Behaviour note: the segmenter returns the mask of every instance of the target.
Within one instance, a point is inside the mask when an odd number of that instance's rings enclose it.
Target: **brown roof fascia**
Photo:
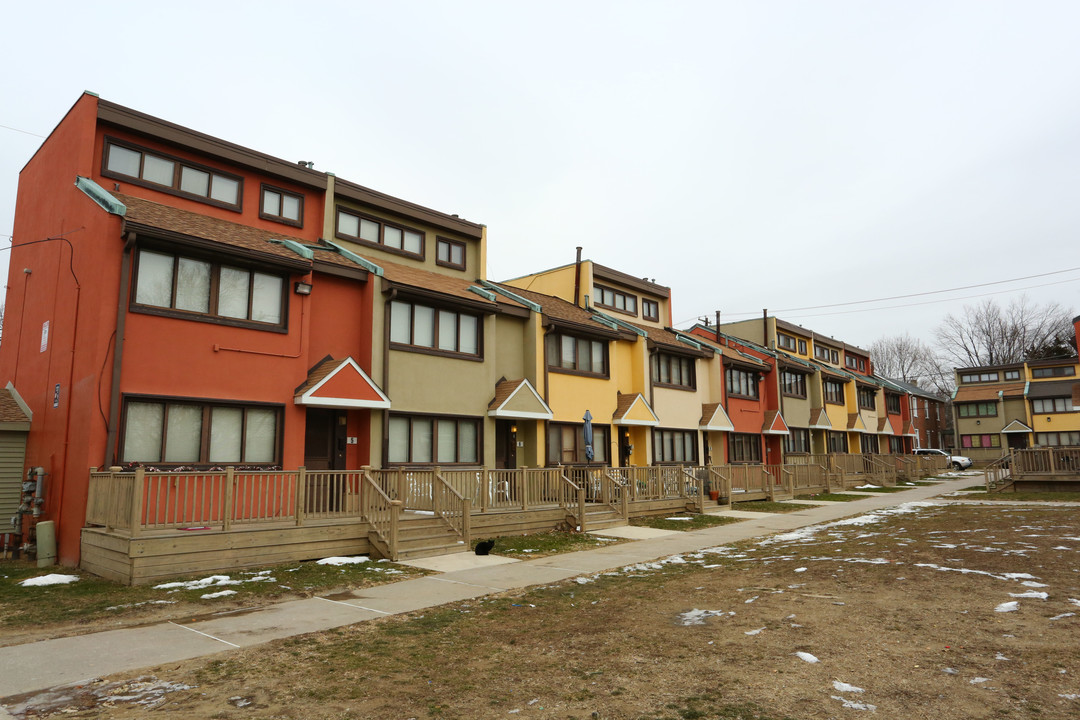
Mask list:
[[[670,298],[670,288],[649,281],[643,278],[638,278],[614,269],[593,262],[593,273],[594,279],[603,279],[622,284],[664,298]]]
[[[612,330],[598,323],[586,325],[551,315],[545,312],[543,316],[543,322],[545,326],[551,325],[560,330],[565,330],[571,334],[591,336],[612,340],[624,340],[637,339],[637,335],[627,332]]]
[[[476,311],[490,314],[496,312],[498,305],[479,296],[474,300],[457,294],[446,293],[388,279],[384,275],[384,280],[388,287],[400,291],[402,295],[412,298],[426,299],[469,309]]]
[[[415,204],[365,187],[341,178],[335,178],[335,195],[354,201],[400,217],[419,221],[457,233],[466,237],[477,239],[481,239],[483,225],[469,221]]]
[[[138,234],[173,242],[186,247],[198,249],[220,255],[227,255],[244,259],[257,263],[304,273],[311,272],[312,263],[298,256],[293,260],[281,255],[263,252],[193,236],[155,226],[134,222],[127,222],[125,228]]]
[[[362,281],[368,280],[369,275],[368,271],[358,267],[354,268],[349,268],[337,263],[329,262],[321,260],[317,256],[313,261],[313,270],[322,274],[338,277]]]
[[[1028,365],[1032,367],[1057,366],[1066,365],[1077,365],[1080,360],[1074,356],[1061,356],[1053,358],[1046,358],[1035,360],[1029,360]]]
[[[259,172],[283,178],[301,185],[323,190],[327,189],[327,177],[324,173],[225,141],[99,98],[98,103],[98,118],[100,122],[125,129],[135,133],[164,141],[177,146],[214,156]]]
[[[1023,368],[1024,364],[1023,362],[1016,362],[1018,363],[999,364],[993,365],[979,366],[959,367],[953,369],[962,374],[968,371],[987,371]]]

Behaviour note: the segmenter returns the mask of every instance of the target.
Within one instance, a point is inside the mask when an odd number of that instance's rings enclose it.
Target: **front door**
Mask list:
[[[516,469],[517,429],[515,422],[506,420],[496,420],[495,453],[496,469]]]
[[[344,411],[309,407],[306,414],[305,445],[305,468],[312,470],[345,470],[345,461],[347,437],[346,416]]]
[[[1028,444],[1028,438],[1026,433],[1006,433],[1008,437],[1008,447],[1013,450],[1026,449]]]

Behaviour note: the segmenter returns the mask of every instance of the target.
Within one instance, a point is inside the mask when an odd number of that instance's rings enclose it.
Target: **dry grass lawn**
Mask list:
[[[111,677],[61,697],[34,699],[17,709],[24,717],[121,718],[462,718],[824,719],[853,717],[911,719],[1080,718],[1080,515],[1075,507],[956,505],[906,507],[909,512],[881,514],[864,523],[850,521],[571,581],[375,621],[203,659],[149,669],[143,678]],[[115,699],[121,695],[143,699],[144,704]]]

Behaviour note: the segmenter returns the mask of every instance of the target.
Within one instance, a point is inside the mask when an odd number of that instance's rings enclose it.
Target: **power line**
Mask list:
[[[770,312],[774,313],[799,312],[797,311],[839,307],[940,294],[982,287],[986,287],[1077,271],[1080,267],[1002,280],[953,288],[872,299],[803,307],[779,309]],[[812,317],[901,308],[982,297],[1073,282],[1080,278],[1050,283],[961,297],[946,298],[924,302],[830,313],[818,313],[794,317]],[[757,316],[761,311],[749,312],[724,312],[724,317]],[[691,322],[697,320],[699,315],[679,323]]]
[[[9,130],[44,139],[47,137],[39,134],[23,130],[13,127],[1,124],[0,123],[0,128],[3,128]]]

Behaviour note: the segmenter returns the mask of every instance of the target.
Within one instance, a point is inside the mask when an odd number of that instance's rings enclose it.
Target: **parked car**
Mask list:
[[[914,449],[914,454],[919,455],[936,455],[945,456],[949,464],[956,470],[963,470],[972,466],[972,460],[968,457],[956,455],[950,455],[944,451],[939,449],[922,448]]]

